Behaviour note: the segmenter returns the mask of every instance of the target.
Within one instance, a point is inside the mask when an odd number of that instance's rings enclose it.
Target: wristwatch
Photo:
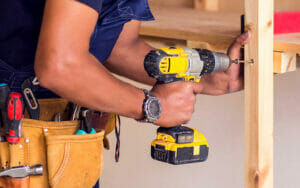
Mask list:
[[[145,99],[144,99],[142,107],[144,118],[138,121],[149,123],[155,123],[155,122],[161,115],[161,105],[159,101],[156,96],[147,90],[145,89],[143,89],[143,91],[145,95]]]

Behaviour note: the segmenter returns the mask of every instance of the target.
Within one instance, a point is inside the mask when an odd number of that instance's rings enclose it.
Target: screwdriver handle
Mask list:
[[[7,141],[10,143],[15,144],[19,142],[20,141],[21,133],[21,121],[23,113],[24,106],[23,103],[22,95],[21,94],[16,92],[13,92],[9,94],[7,106],[8,127],[8,132]]]

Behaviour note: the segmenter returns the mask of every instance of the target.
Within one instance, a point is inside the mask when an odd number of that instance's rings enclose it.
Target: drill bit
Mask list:
[[[236,60],[231,60],[231,63],[237,64],[244,63],[248,63],[253,64],[254,62],[254,60],[253,59],[246,61],[247,60],[234,59]]]

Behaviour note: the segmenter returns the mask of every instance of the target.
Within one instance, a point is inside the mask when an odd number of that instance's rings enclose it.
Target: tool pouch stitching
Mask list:
[[[58,171],[55,176],[54,176],[52,180],[53,186],[54,188],[55,186],[58,182],[60,180],[61,176],[65,169],[69,161],[70,157],[70,143],[66,143],[65,148],[65,150],[62,164],[61,165],[58,170]]]
[[[27,146],[26,145],[27,149],[27,164],[30,164],[30,142],[25,143]]]

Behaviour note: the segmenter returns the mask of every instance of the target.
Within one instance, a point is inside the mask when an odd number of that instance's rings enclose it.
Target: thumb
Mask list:
[[[195,82],[191,83],[193,84],[193,90],[194,94],[200,94],[203,90],[203,84]]]
[[[240,58],[240,50],[242,47],[244,45],[249,42],[249,41],[251,37],[251,32],[249,31],[246,32],[238,36],[229,48],[228,51],[228,55],[229,55],[231,59],[236,59]]]

